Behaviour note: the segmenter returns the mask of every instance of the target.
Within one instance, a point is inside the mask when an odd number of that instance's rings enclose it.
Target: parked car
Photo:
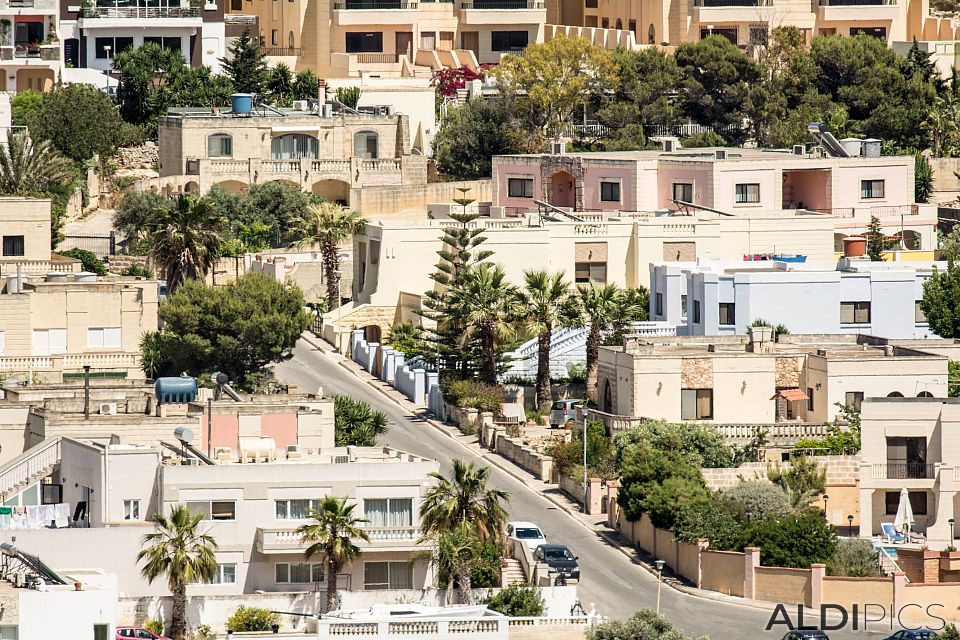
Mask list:
[[[166,300],[168,293],[168,286],[166,281],[160,280],[158,283],[158,302],[162,302]]]
[[[886,640],[934,640],[938,637],[935,632],[925,629],[916,629],[914,630],[904,630],[898,631],[889,636]]]
[[[507,526],[507,536],[513,538],[523,541],[532,553],[540,545],[547,544],[547,540],[538,526],[534,523],[521,521],[509,522]]]
[[[159,636],[141,627],[126,626],[116,627],[116,640],[138,639],[147,640],[171,640],[165,636]]]
[[[552,428],[556,428],[561,427],[569,421],[574,419],[576,406],[585,402],[583,399],[567,399],[565,400],[559,400],[553,403],[550,414],[549,423]]]
[[[822,631],[818,629],[797,629],[786,633],[781,640],[829,640],[828,636]]]
[[[558,582],[565,582],[570,579],[579,581],[580,576],[580,569],[577,562],[578,557],[573,555],[566,546],[557,544],[541,544],[534,550],[534,561],[547,564],[552,571],[556,573]]]

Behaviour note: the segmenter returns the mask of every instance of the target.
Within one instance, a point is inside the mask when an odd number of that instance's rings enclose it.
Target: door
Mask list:
[[[447,51],[454,49],[454,32],[446,32],[440,31],[440,49]]]
[[[472,50],[476,56],[479,50],[479,32],[473,31],[461,33],[461,48],[465,50]]]
[[[396,32],[396,53],[399,60],[399,56],[405,55],[412,64],[413,60],[413,32]]]

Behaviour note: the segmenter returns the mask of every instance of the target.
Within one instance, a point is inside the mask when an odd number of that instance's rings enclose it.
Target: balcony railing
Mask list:
[[[226,14],[224,17],[224,24],[246,24],[251,25],[257,23],[257,16],[253,15],[233,14]]]
[[[767,7],[773,4],[772,0],[695,0],[695,6],[699,7],[710,8],[741,7],[739,8],[750,7]]]
[[[333,10],[377,10],[400,9],[418,9],[418,2],[415,0],[348,0],[344,2],[333,2]]]
[[[298,57],[302,55],[302,49],[298,47],[268,47],[263,50],[265,55],[270,56],[294,56]]]
[[[877,464],[873,465],[873,475],[874,479],[888,479],[895,480],[918,479],[935,479],[935,465],[927,463],[908,463],[895,463]]]
[[[896,0],[819,0],[819,6],[884,6],[888,5],[893,6],[897,4]]]
[[[297,533],[295,527],[285,528],[258,527],[256,543],[258,548],[261,552],[286,552],[302,550],[307,546],[303,543],[301,535]],[[363,527],[370,539],[370,544],[374,546],[393,543],[416,544],[421,536],[420,529],[414,525],[406,527]]]
[[[139,6],[117,7],[109,7],[89,6],[82,9],[82,17],[88,19],[138,19],[161,18],[196,18],[200,16],[199,8],[193,7],[145,7]]]
[[[543,0],[464,0],[461,4],[461,9],[498,10],[543,9],[545,6]]]
[[[356,54],[357,64],[375,64],[394,63],[398,62],[398,56],[394,53],[361,53]]]

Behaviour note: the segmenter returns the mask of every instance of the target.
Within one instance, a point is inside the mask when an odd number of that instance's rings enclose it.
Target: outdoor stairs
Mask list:
[[[60,462],[61,441],[59,437],[47,439],[0,467],[0,498],[5,500],[15,495],[24,489],[50,475]]]
[[[506,587],[512,585],[524,585],[527,583],[520,562],[513,558],[504,558],[501,567],[501,586]]]
[[[901,571],[901,570],[897,563],[887,554],[882,551],[878,551],[878,563],[882,574],[888,576]]]

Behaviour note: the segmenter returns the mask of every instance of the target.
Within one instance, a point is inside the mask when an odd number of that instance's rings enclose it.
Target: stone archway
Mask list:
[[[229,193],[233,194],[242,192],[248,190],[249,186],[242,182],[235,180],[227,180],[216,183],[216,186]]]
[[[312,189],[313,194],[329,201],[335,202],[344,206],[349,206],[351,188],[349,183],[343,180],[329,179],[321,180],[313,184]]]
[[[569,172],[563,171],[558,171],[550,175],[549,182],[549,189],[547,192],[547,201],[551,204],[557,207],[576,210],[576,194],[575,181],[573,177]]]
[[[545,200],[552,205],[563,208],[568,208],[574,211],[582,211],[584,206],[583,197],[583,168],[579,158],[567,156],[555,156],[553,157],[545,158],[541,165],[541,180]]]
[[[195,181],[188,181],[183,188],[184,193],[191,194],[195,195],[199,193],[199,184]]]

